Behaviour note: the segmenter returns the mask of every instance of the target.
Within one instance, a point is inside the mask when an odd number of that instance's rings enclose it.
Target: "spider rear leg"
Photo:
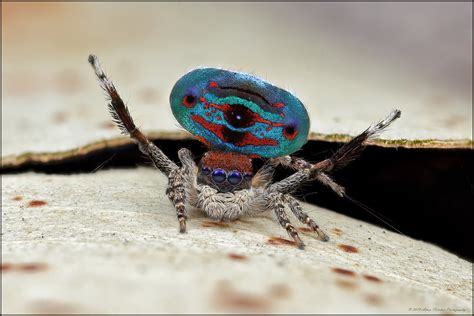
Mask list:
[[[312,230],[316,232],[318,236],[318,239],[322,241],[329,241],[329,237],[319,228],[318,224],[303,211],[301,206],[297,200],[293,197],[289,195],[285,195],[285,198],[288,204],[288,205],[295,216],[303,223],[309,226]]]
[[[268,208],[273,209],[281,226],[285,228],[290,237],[295,241],[296,245],[299,249],[304,249],[305,246],[303,242],[300,238],[295,228],[291,223],[285,211],[285,200],[283,194],[272,194],[268,196]]]

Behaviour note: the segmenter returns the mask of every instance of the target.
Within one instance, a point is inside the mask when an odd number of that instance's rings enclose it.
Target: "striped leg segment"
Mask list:
[[[329,237],[320,229],[316,222],[312,219],[303,211],[301,206],[297,200],[293,197],[289,195],[285,195],[285,198],[288,204],[288,205],[295,216],[303,223],[307,225],[317,233],[318,237],[321,241],[328,241]]]
[[[281,226],[285,228],[290,237],[295,241],[296,245],[299,249],[304,249],[304,243],[300,238],[296,230],[289,220],[289,219],[285,211],[285,202],[282,194],[272,194],[268,196],[268,208],[273,209]]]
[[[127,106],[125,104],[118,93],[113,83],[106,75],[101,67],[97,57],[94,55],[90,55],[88,60],[91,65],[92,66],[102,88],[106,94],[109,101],[108,108],[113,120],[117,125],[123,134],[129,136],[137,142],[141,151],[145,154],[149,156],[156,168],[167,175],[174,169],[179,167],[165,155],[160,149],[147,139],[145,135],[137,128],[131,116]]]
[[[180,229],[180,233],[186,233],[186,223],[187,215],[185,206],[186,202],[185,178],[186,174],[184,169],[181,168],[172,170],[169,175],[169,180],[168,187],[166,191],[166,194],[174,206],[176,210],[177,217],[179,222]]]
[[[360,134],[352,139],[341,147],[329,158],[317,163],[312,164],[300,158],[289,156],[280,157],[271,159],[272,166],[282,165],[298,171],[294,176],[286,181],[282,180],[278,185],[275,185],[273,189],[282,193],[288,193],[295,189],[299,183],[313,180],[317,180],[330,188],[341,197],[345,196],[345,192],[344,188],[336,183],[328,174],[329,172],[343,168],[361,155],[366,146],[365,142],[376,137],[402,115],[400,110],[393,110],[386,118],[372,125]]]

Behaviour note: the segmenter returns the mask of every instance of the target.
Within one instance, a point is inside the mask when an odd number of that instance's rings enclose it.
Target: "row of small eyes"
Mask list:
[[[212,170],[209,167],[203,166],[200,172],[204,175],[211,175],[213,181],[217,183],[222,183],[227,180],[230,184],[235,185],[239,184],[242,180],[246,181],[250,181],[254,175],[251,173],[245,173],[242,175],[238,170],[233,170],[227,173],[225,170],[218,168]]]

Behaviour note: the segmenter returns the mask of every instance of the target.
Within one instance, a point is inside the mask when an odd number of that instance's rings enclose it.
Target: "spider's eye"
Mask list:
[[[245,173],[243,177],[244,181],[249,181],[253,178],[253,174],[251,173]]]
[[[189,108],[193,107],[196,103],[196,97],[192,95],[185,95],[183,98],[182,102],[185,107]]]
[[[202,174],[207,175],[209,175],[211,173],[211,169],[209,167],[203,166],[201,170]]]
[[[213,181],[217,183],[221,183],[225,181],[226,177],[226,174],[224,170],[222,169],[215,169],[212,173],[212,177]]]
[[[249,127],[255,124],[255,118],[254,120],[255,113],[246,107],[240,104],[233,104],[230,110],[225,111],[225,118],[227,122],[231,125],[236,128],[244,128]]]
[[[296,136],[298,133],[295,127],[291,125],[287,125],[289,126],[284,127],[283,132],[283,136],[288,139],[293,140]]]
[[[231,171],[228,176],[228,182],[234,185],[235,185],[239,184],[242,180],[242,176],[240,172],[233,170],[235,171]]]

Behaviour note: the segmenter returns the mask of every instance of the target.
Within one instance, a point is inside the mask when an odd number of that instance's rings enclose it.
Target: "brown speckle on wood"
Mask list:
[[[224,222],[206,221],[205,220],[202,224],[202,227],[229,227],[229,224]]]
[[[270,237],[267,242],[272,245],[289,245],[294,246],[296,242],[289,240],[278,237],[272,236],[274,237]]]
[[[1,268],[2,272],[6,272],[12,270],[13,266],[12,264],[8,263],[2,263],[2,264]]]
[[[343,244],[339,244],[338,247],[339,248],[344,251],[350,253],[358,253],[359,251],[356,247],[348,245]]]
[[[232,253],[229,253],[227,256],[229,259],[237,261],[244,261],[248,259],[246,256]]]
[[[338,236],[341,236],[342,234],[342,230],[338,229],[339,228],[335,228],[331,230],[332,232],[333,233]]]
[[[222,281],[217,284],[215,297],[217,305],[222,308],[234,312],[269,312],[270,304],[269,300],[262,296],[248,293],[244,293],[236,290],[232,288],[230,282],[226,281]]]
[[[355,272],[348,270],[340,268],[332,268],[332,271],[338,274],[348,276],[355,276]]]
[[[370,304],[372,305],[376,305],[377,306],[382,305],[383,301],[382,297],[378,295],[373,294],[369,294],[365,296],[365,301]]]
[[[283,283],[279,284],[275,284],[270,287],[269,292],[270,296],[281,299],[282,298],[287,298],[290,296],[291,292],[290,287],[286,284]]]
[[[12,200],[16,201],[20,201],[24,198],[22,196],[18,195],[16,197],[15,195],[12,199]]]
[[[46,270],[48,268],[47,264],[43,263],[15,263],[17,264],[9,263],[2,263],[2,273],[5,272],[14,272],[12,271],[21,272],[38,272]]]
[[[33,200],[28,203],[28,207],[38,207],[43,206],[47,204],[47,202],[40,200]]]
[[[314,232],[313,229],[312,229],[308,227],[298,227],[298,229],[300,232],[304,232],[309,233]]]
[[[48,266],[46,264],[42,263],[26,263],[18,266],[19,270],[26,272],[37,272],[41,271],[46,270]]]
[[[351,290],[355,289],[357,288],[357,284],[353,282],[345,280],[337,280],[336,283],[337,286],[344,289]]]
[[[363,276],[366,280],[377,283],[381,283],[382,281],[381,279],[375,276],[364,274]]]
[[[38,300],[31,303],[31,308],[34,313],[39,314],[64,314],[77,313],[79,309],[75,306],[67,303],[48,300]]]

